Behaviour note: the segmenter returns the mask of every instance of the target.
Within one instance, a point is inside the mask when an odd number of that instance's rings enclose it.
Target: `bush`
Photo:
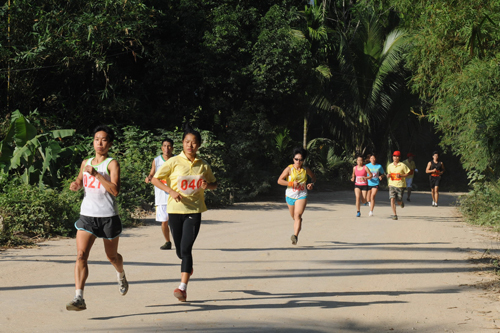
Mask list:
[[[4,185],[3,191],[0,195],[0,216],[2,220],[2,228],[0,232],[0,244],[11,245],[16,245],[28,242],[22,238],[46,237],[59,235],[64,236],[70,236],[75,234],[74,222],[78,219],[81,199],[81,193],[77,193],[66,190],[58,191],[31,185],[21,184],[17,181],[12,181]]]
[[[500,231],[500,181],[496,182],[492,182],[476,183],[472,191],[465,195],[460,200],[460,211],[469,223],[480,225],[491,226]]]

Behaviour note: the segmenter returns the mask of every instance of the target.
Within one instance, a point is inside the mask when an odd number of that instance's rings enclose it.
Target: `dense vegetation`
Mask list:
[[[498,39],[500,18],[497,4],[490,1],[434,1],[387,0],[383,1],[285,0],[280,1],[214,0],[106,0],[42,1],[17,0],[0,8],[1,21],[0,56],[2,83],[0,93],[1,139],[0,214],[3,218],[2,242],[8,242],[16,232],[32,235],[71,234],[77,204],[63,205],[71,198],[78,203],[81,194],[67,193],[67,182],[76,176],[80,161],[92,153],[90,135],[96,124],[111,124],[119,137],[111,152],[122,166],[122,192],[118,198],[122,216],[129,224],[137,207],[151,205],[153,189],[143,182],[153,157],[159,153],[159,143],[166,135],[174,138],[176,150],[180,151],[180,128],[186,120],[202,131],[205,142],[200,153],[212,164],[221,186],[207,197],[211,205],[218,206],[249,199],[268,190],[288,161],[292,146],[306,145],[311,152],[309,163],[322,180],[341,179],[356,153],[376,152],[382,164],[394,149],[430,156],[437,144],[459,157],[479,192],[498,177],[499,142],[496,135],[500,120],[498,109]],[[18,216],[19,201],[34,209],[37,205],[65,219],[51,222],[42,213],[36,228]]]

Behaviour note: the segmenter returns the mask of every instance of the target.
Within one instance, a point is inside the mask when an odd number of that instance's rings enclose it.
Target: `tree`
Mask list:
[[[37,109],[41,117],[52,123],[57,123],[63,126],[70,123],[77,128],[97,125],[100,121],[111,122],[116,119],[134,119],[132,111],[137,103],[138,96],[135,92],[139,69],[138,60],[142,51],[142,39],[147,29],[153,26],[151,19],[155,11],[146,6],[139,0],[84,1],[80,0],[62,2],[53,0],[40,2],[24,0],[17,0],[9,7],[5,4],[0,10],[1,20],[0,25],[1,31],[7,31],[7,16],[10,16],[11,28],[9,45],[6,34],[2,34],[0,42],[4,48],[0,54],[2,67],[11,69],[0,73],[3,83],[9,77],[11,84],[9,90],[4,85],[0,92],[0,98],[5,101],[9,98],[10,103],[9,108],[3,107],[0,111],[1,115],[6,116],[14,109],[18,109],[25,113]]]
[[[373,8],[369,7],[355,16],[355,8],[351,8],[351,18],[339,17],[333,15],[345,15],[345,11],[331,10],[332,22],[336,22],[337,54],[336,79],[330,88],[333,99],[331,117],[329,123],[331,127],[331,132],[341,137],[349,137],[352,148],[356,153],[364,153],[367,148],[373,150],[378,137],[382,137],[387,141],[394,136],[392,131],[404,118],[405,110],[395,107],[394,102],[397,96],[405,92],[405,76],[403,62],[403,57],[408,45],[405,31],[397,28],[384,26],[384,17]],[[349,25],[344,22],[353,20]]]
[[[443,148],[450,148],[459,158],[473,180],[486,176],[495,179],[500,175],[498,164],[500,160],[500,141],[496,138],[500,127],[500,111],[498,103],[500,74],[497,68],[500,49],[497,41],[500,37],[498,26],[500,19],[500,3],[493,1],[465,1],[443,2],[423,1],[416,3],[404,0],[389,1],[405,17],[404,24],[412,35],[411,42],[413,46],[407,57],[408,68],[414,73],[410,82],[411,89],[431,106],[426,115],[441,133],[441,144]]]
[[[304,113],[303,134],[303,147],[307,148],[307,135],[309,124],[309,118],[312,110],[323,107],[326,99],[323,88],[325,80],[329,79],[331,75],[330,69],[326,61],[328,52],[328,30],[325,20],[327,14],[326,10],[327,0],[313,0],[310,5],[306,5],[304,10],[299,14],[304,18],[305,22],[301,29],[292,31],[297,38],[305,39],[307,41],[310,54],[310,61],[305,65],[309,67],[305,74],[308,82],[304,90],[308,103],[307,109]]]

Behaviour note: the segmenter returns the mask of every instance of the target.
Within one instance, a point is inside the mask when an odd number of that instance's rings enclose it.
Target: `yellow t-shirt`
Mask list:
[[[406,177],[406,179],[410,179],[414,177],[414,170],[416,169],[416,165],[414,160],[411,161],[411,163],[408,159],[402,162],[407,165],[410,170],[410,174]]]
[[[406,174],[410,172],[410,170],[407,165],[401,162],[399,162],[397,166],[393,163],[390,163],[387,168],[388,185],[390,186],[399,187],[406,187],[406,184],[405,177],[401,177],[400,174]]]
[[[215,183],[216,179],[213,174],[210,165],[202,159],[197,158],[192,162],[190,161],[182,151],[182,153],[167,160],[156,173],[154,177],[160,180],[166,180],[169,187],[181,194],[182,198],[181,202],[177,202],[169,195],[167,206],[167,212],[170,214],[186,214],[201,213],[207,210],[204,199],[204,191],[201,187],[202,179],[205,179],[209,183]]]

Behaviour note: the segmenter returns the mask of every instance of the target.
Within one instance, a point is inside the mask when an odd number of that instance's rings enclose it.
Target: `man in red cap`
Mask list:
[[[407,159],[401,163],[406,164],[410,170],[409,174],[406,178],[407,197],[407,201],[410,202],[411,191],[412,189],[412,184],[415,172],[418,172],[414,159],[414,154],[410,152],[410,153],[407,154]]]
[[[400,151],[394,151],[393,156],[393,163],[389,164],[387,168],[387,176],[389,188],[389,197],[391,201],[391,206],[394,214],[392,217],[393,220],[399,220],[396,212],[396,202],[404,209],[403,195],[406,184],[405,177],[409,175],[410,170],[406,164],[400,162],[401,155]]]

